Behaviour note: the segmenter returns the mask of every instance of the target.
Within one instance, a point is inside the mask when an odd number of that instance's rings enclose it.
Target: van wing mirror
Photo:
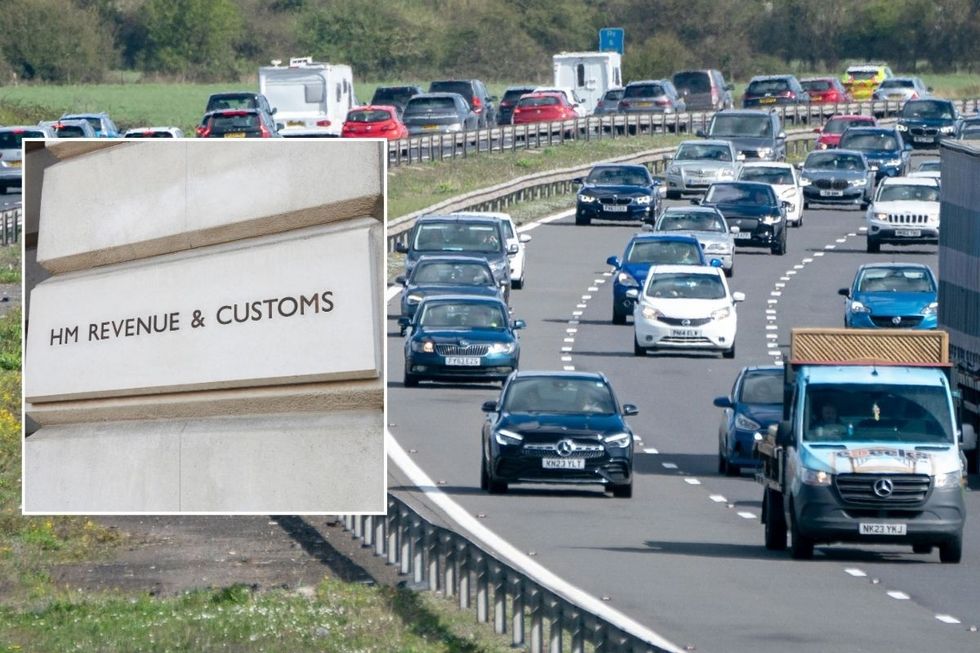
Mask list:
[[[795,439],[793,435],[792,421],[788,420],[779,421],[776,432],[776,444],[783,447],[795,445]]]

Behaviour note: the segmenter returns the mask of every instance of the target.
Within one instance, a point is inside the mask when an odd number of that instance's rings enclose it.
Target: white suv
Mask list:
[[[938,180],[924,177],[886,177],[880,183],[866,214],[867,232],[867,253],[878,253],[882,244],[904,245],[929,243],[938,244],[940,204],[939,200],[940,188]]]

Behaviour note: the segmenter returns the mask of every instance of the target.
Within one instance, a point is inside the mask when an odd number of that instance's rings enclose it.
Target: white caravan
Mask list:
[[[576,95],[583,100],[587,115],[591,114],[607,90],[623,86],[621,71],[621,55],[615,52],[576,52],[553,55],[554,86],[572,88]]]
[[[281,61],[275,59],[272,66],[259,67],[259,92],[265,95],[271,106],[277,109],[275,116],[276,121],[283,124],[280,134],[285,137],[339,137],[348,111],[356,104],[352,79],[352,69],[349,65],[314,62],[311,57],[290,58],[288,67],[281,66]]]

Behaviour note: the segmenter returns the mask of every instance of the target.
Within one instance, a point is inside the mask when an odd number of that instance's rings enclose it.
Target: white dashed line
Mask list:
[[[796,264],[798,265],[794,265],[794,270],[800,270],[804,268],[804,265],[802,264]]]
[[[592,295],[586,294],[585,294],[581,296],[581,299],[587,301],[591,299],[592,299]]]
[[[596,286],[590,286],[588,289],[588,291],[592,292],[596,292],[598,291],[598,287]]]
[[[778,347],[778,343],[772,342],[767,342],[767,348],[774,348]]]
[[[774,315],[778,312],[774,309],[772,309],[770,308],[765,311],[767,315]]]
[[[575,367],[570,365],[565,365],[567,366],[563,366],[563,370],[566,371],[575,371]]]
[[[570,334],[578,333],[577,332],[577,328],[573,327],[568,327],[570,328],[566,328],[566,332]]]
[[[825,252],[815,252],[813,257],[820,257],[824,256]],[[826,248],[824,249],[833,249],[837,246],[830,245],[828,245],[824,247]]]
[[[611,271],[607,271],[602,273],[604,277],[608,277],[612,276],[613,273]],[[603,281],[604,283],[604,280]]]
[[[565,346],[561,347],[561,349],[562,352],[569,352],[573,351],[573,348],[570,346]]]
[[[576,308],[580,309],[584,309],[587,308],[587,304],[581,303],[580,303],[576,305]]]
[[[572,315],[575,317],[581,316],[584,312],[580,310],[572,311]],[[579,321],[575,320],[568,321],[570,325],[573,322],[577,323]]]
[[[846,237],[844,238],[840,238],[835,241],[837,243],[845,243],[846,241]]]
[[[775,325],[766,325],[765,329],[766,328],[768,330],[777,330],[779,326]]]
[[[575,338],[571,337],[568,337],[563,339],[563,342],[569,343],[573,343],[575,342]]]
[[[662,466],[667,469],[677,469],[678,467],[676,464],[668,462],[664,462],[663,464],[662,462]]]
[[[778,299],[777,299],[769,298],[771,299],[767,299],[767,303],[770,304],[774,304],[778,303]]]
[[[778,334],[772,333],[768,334],[766,334],[766,338],[768,339],[772,339],[773,340],[778,339]]]
[[[787,275],[792,276],[797,274],[797,270],[794,269],[794,270],[787,271]],[[801,268],[803,267],[801,266],[800,266]]]
[[[561,361],[564,362],[571,362],[572,360],[572,356],[561,356]]]
[[[701,485],[701,483],[698,479],[694,478],[685,478],[684,480],[686,484],[693,485]]]
[[[867,227],[865,226],[861,227],[859,227],[858,231],[863,233],[867,231]]]
[[[715,494],[717,495],[710,495],[709,498],[712,501],[718,503],[726,503],[727,501],[726,497],[722,496],[724,495],[719,495]]]
[[[745,519],[756,519],[756,515],[754,513],[748,512],[738,512],[737,515]]]
[[[934,616],[938,620],[944,623],[951,624],[961,624],[960,620],[955,618],[950,615],[942,614],[938,614]]]
[[[894,591],[888,591],[887,594],[890,597],[897,600],[909,600],[910,596],[904,592],[898,591],[892,590]]]
[[[856,237],[857,234],[855,232],[851,232],[847,234],[847,237]]]
[[[782,295],[782,292],[780,291],[771,291],[770,295],[773,296],[778,297]]]
[[[803,264],[807,264],[813,262],[813,259],[811,258],[804,258],[802,261]],[[801,268],[802,268],[802,266],[798,266]]]
[[[770,355],[778,357],[782,355],[781,352],[775,349],[773,349],[766,352]],[[768,343],[771,344],[773,343]]]
[[[654,455],[658,454],[660,452],[655,448],[644,448],[643,451],[644,453]]]
[[[855,568],[844,568],[844,572],[854,577],[865,577],[868,575],[863,570]]]
[[[778,282],[774,284],[774,287],[779,288],[784,288],[786,284],[783,282]]]
[[[787,276],[782,276],[781,278],[780,276],[780,281],[785,282],[789,281],[791,277]]]

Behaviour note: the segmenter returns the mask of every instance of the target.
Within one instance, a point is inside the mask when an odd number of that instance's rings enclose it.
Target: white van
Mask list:
[[[576,52],[553,55],[554,86],[571,88],[582,101],[586,114],[591,114],[595,109],[598,102],[609,89],[623,86],[621,71],[621,54],[614,52]]]
[[[281,61],[275,59],[272,66],[259,67],[259,92],[267,97],[270,105],[276,109],[275,119],[284,125],[279,134],[285,137],[339,137],[348,112],[356,103],[354,92],[351,67],[347,65],[316,62],[310,57],[290,58],[288,67],[281,66]]]

